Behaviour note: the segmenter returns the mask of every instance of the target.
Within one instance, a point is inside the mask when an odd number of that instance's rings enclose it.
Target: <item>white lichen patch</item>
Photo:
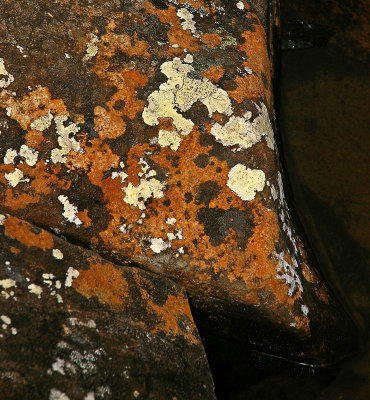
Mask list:
[[[41,118],[36,119],[30,124],[30,128],[41,132],[49,128],[51,124],[53,119],[53,115],[51,113],[49,109],[47,114],[40,117]]]
[[[37,295],[38,298],[40,298],[43,291],[42,287],[39,286],[35,284],[31,284],[29,285],[28,286],[29,292],[33,294]]]
[[[301,309],[304,315],[307,316],[309,311],[309,308],[305,305],[301,305]]]
[[[145,203],[148,199],[152,197],[157,198],[162,198],[164,195],[164,191],[165,185],[157,179],[153,178],[151,179],[141,179],[139,185],[135,186],[130,182],[126,188],[124,188],[125,195],[124,200],[129,205],[137,207],[141,210],[143,210],[146,208]]]
[[[236,5],[237,8],[241,10],[243,10],[245,7],[243,1],[239,1]]]
[[[69,267],[66,274],[65,287],[71,287],[72,285],[73,279],[77,278],[79,275],[79,271],[73,268],[74,267]]]
[[[4,164],[9,165],[14,163],[14,160],[17,155],[17,151],[11,148],[8,148],[6,152],[4,158]]]
[[[95,56],[97,56],[96,55],[98,51],[98,47],[97,45],[100,41],[100,40],[96,34],[91,33],[89,42],[87,44],[86,49],[86,53],[84,57],[83,56],[83,61],[85,61],[89,60]]]
[[[3,225],[3,222],[6,218],[6,216],[2,214],[0,214],[0,226]]]
[[[188,30],[192,32],[192,34],[195,34],[196,32],[195,22],[193,19],[194,16],[188,10],[184,8],[182,8],[177,11],[177,15],[184,21],[180,23],[182,24],[181,25],[184,30]]]
[[[5,289],[11,288],[12,287],[16,287],[16,281],[12,279],[3,279],[5,280],[0,280],[0,286],[1,286]]]
[[[23,181],[23,177],[24,177],[23,173],[20,169],[16,168],[15,169],[13,172],[9,173],[5,173],[4,176],[10,186],[15,187],[21,182]]]
[[[26,145],[22,145],[19,152],[19,155],[24,158],[27,165],[31,166],[35,166],[36,163],[38,158],[38,151],[34,150],[34,149],[29,147]]]
[[[165,242],[162,238],[152,238],[151,240],[150,249],[155,253],[160,253],[165,250],[169,247],[169,244]]]
[[[52,250],[52,253],[53,257],[59,260],[63,259],[63,254],[60,250],[55,248],[55,249]]]
[[[166,223],[168,225],[174,225],[176,222],[176,218],[167,218]]]
[[[50,389],[49,400],[70,400],[69,398],[66,394],[55,388]]]
[[[122,184],[128,176],[125,172],[121,171],[118,172],[114,171],[111,175],[112,179],[120,178],[121,182]]]
[[[239,145],[238,150],[249,148],[260,141],[263,136],[265,136],[267,145],[269,148],[274,149],[274,135],[272,126],[268,114],[267,107],[263,103],[259,109],[261,113],[253,122],[247,120],[251,117],[247,115],[240,117],[232,116],[225,125],[216,124],[211,127],[211,134],[215,137],[217,141],[221,143],[225,146],[230,146]]]
[[[238,164],[230,169],[228,176],[227,186],[243,200],[248,201],[255,199],[256,192],[263,190],[265,185],[265,175],[262,170],[246,168],[243,164]]]
[[[11,323],[11,318],[5,315],[1,315],[0,317],[3,322],[7,325],[10,325]]]
[[[292,257],[294,267],[289,264],[285,259],[283,251],[277,255],[278,261],[278,266],[277,271],[276,278],[284,280],[289,287],[288,294],[291,298],[295,292],[297,288],[303,293],[303,287],[300,278],[297,273],[296,269],[298,265],[297,261]]]
[[[78,211],[77,207],[70,203],[66,195],[60,195],[59,194],[58,199],[62,204],[64,208],[63,215],[69,222],[73,223],[77,226],[82,225],[82,221],[76,215]]]
[[[4,89],[8,87],[14,80],[14,76],[12,75],[6,70],[3,58],[0,58],[0,76],[5,76],[5,78],[1,78],[0,81],[0,89]]]
[[[160,130],[158,142],[163,147],[167,146],[176,151],[179,147],[181,142],[181,137],[190,134],[195,124],[191,120],[184,117],[181,113],[188,111],[195,102],[200,101],[207,107],[210,117],[215,112],[231,115],[232,111],[231,101],[226,91],[215,86],[212,82],[205,78],[201,80],[189,78],[188,74],[194,70],[193,66],[182,62],[180,58],[175,58],[171,61],[167,61],[161,65],[161,72],[168,77],[168,81],[160,85],[159,90],[155,91],[148,96],[148,104],[144,109],[142,115],[144,122],[148,125],[152,126],[159,125],[159,118],[171,118],[175,129],[174,131]]]
[[[53,149],[51,152],[51,159],[53,163],[65,163],[67,159],[66,156],[70,151],[76,151],[76,152],[80,150],[80,145],[73,136],[75,134],[81,129],[74,123],[69,124],[68,126],[64,126],[64,122],[69,118],[65,115],[54,116],[56,126],[56,130],[58,135],[58,143],[61,149]]]

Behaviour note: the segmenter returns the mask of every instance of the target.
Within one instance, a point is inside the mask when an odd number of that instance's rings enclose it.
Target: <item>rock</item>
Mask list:
[[[0,242],[0,399],[64,399],[205,399],[215,399],[213,384],[206,357],[196,328],[193,321],[185,292],[176,284],[163,277],[131,267],[115,265],[101,258],[94,252],[72,245],[50,233],[15,217],[1,215]]]
[[[272,42],[275,2],[193,1],[57,2],[52,6],[45,0],[6,4],[2,12],[1,65],[2,73],[0,101],[1,127],[0,205],[6,212],[63,235],[73,243],[92,247],[103,257],[120,264],[127,262],[177,281],[187,289],[202,331],[248,345],[262,351],[312,364],[327,364],[342,358],[353,348],[352,327],[319,275],[314,261],[299,235],[284,196],[284,186],[274,134]]]

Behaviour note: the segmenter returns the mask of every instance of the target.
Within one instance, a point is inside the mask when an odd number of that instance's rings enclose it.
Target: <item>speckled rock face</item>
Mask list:
[[[295,230],[285,198],[274,135],[274,119],[272,95],[272,58],[270,45],[274,20],[274,2],[264,1],[102,1],[39,1],[6,2],[1,14],[0,91],[0,205],[3,210],[40,226],[48,227],[76,243],[91,246],[104,257],[119,263],[128,262],[171,278],[185,286],[196,308],[219,334],[254,343],[264,350],[318,363],[336,360],[337,345],[342,339],[342,327],[335,328],[335,339],[326,340],[325,333],[338,325],[338,310],[320,280]],[[285,336],[296,338],[297,348],[292,349]]]
[[[95,253],[72,245],[43,230],[17,218],[0,215],[0,344],[1,351],[0,368],[0,399],[47,399],[51,400],[88,399],[214,399],[213,385],[205,354],[191,315],[185,292],[177,285],[161,277],[135,268],[118,266],[104,260]]]

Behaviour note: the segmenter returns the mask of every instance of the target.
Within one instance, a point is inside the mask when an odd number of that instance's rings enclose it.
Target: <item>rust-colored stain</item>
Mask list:
[[[5,228],[5,233],[7,236],[17,240],[19,242],[28,247],[37,247],[43,250],[52,249],[54,244],[52,235],[47,232],[43,230],[38,229],[39,232],[34,232],[31,225],[15,217],[10,216],[3,221]]]
[[[113,309],[120,309],[122,310],[127,301],[127,293],[128,287],[127,282],[121,271],[117,269],[111,264],[91,261],[88,270],[79,270],[79,275],[73,282],[73,288],[85,297],[89,299],[92,297],[96,297],[100,303],[107,305]]]

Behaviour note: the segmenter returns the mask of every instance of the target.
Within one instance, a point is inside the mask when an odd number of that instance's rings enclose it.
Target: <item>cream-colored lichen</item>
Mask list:
[[[49,128],[51,124],[53,119],[53,115],[51,113],[49,109],[47,114],[40,117],[41,118],[36,119],[30,124],[30,128],[41,132]]]
[[[7,71],[5,67],[4,60],[3,58],[0,58],[0,77],[1,75],[5,76],[5,78],[1,78],[0,81],[0,89],[4,89],[8,87],[14,80],[14,76]]]
[[[13,172],[9,173],[5,173],[4,176],[10,186],[15,187],[22,181],[24,176],[22,171],[17,168],[15,168],[15,169]]]
[[[97,53],[98,52],[98,48],[97,44],[101,41],[100,40],[97,35],[96,35],[92,33],[90,35],[90,39],[86,46],[86,53],[84,57],[83,56],[83,61],[85,61],[89,60],[94,57]]]
[[[126,188],[124,188],[125,196],[124,201],[128,204],[132,206],[138,207],[140,210],[144,210],[146,208],[145,203],[148,199],[152,197],[157,198],[162,198],[164,195],[164,184],[157,179],[153,178],[151,179],[141,179],[139,185],[135,186],[130,182]]]
[[[64,126],[64,122],[69,118],[65,115],[54,116],[56,126],[56,130],[58,135],[58,143],[61,148],[59,149],[53,149],[51,152],[51,159],[53,163],[65,163],[67,159],[66,156],[70,151],[80,151],[80,145],[72,135],[77,133],[80,128],[74,123],[69,124],[68,126]]]
[[[231,146],[238,145],[238,150],[249,148],[260,141],[263,136],[265,136],[267,145],[269,148],[274,149],[274,133],[269,118],[266,106],[263,103],[260,108],[261,114],[255,118],[253,122],[248,121],[247,116],[239,117],[232,116],[225,125],[216,124],[212,126],[211,133],[216,139],[219,142],[226,146]]]
[[[69,267],[66,274],[65,285],[65,287],[71,287],[72,285],[73,279],[75,279],[80,275],[79,271],[73,268],[74,267]]]
[[[28,286],[29,292],[33,294],[37,295],[38,298],[40,298],[43,291],[42,287],[39,286],[35,284],[31,284],[29,285]]]
[[[60,195],[59,194],[58,199],[62,204],[64,208],[63,215],[69,222],[73,223],[77,226],[82,225],[82,221],[76,215],[78,211],[77,207],[70,203],[66,195]]]
[[[4,158],[4,164],[13,164],[14,162],[14,160],[17,155],[17,151],[11,148],[8,148],[6,152]]]
[[[169,247],[167,243],[161,238],[152,238],[151,241],[150,247],[153,252],[158,254]]]
[[[37,161],[39,152],[32,148],[31,148],[26,145],[22,145],[19,152],[19,155],[24,158],[27,165],[31,166],[35,166],[35,165]]]
[[[194,16],[188,10],[184,8],[182,8],[177,11],[177,15],[184,21],[180,23],[182,24],[181,25],[184,30],[188,30],[192,32],[194,34],[196,31],[195,22],[193,19]]]
[[[188,74],[195,70],[191,64],[183,63],[180,58],[175,58],[171,61],[167,61],[161,65],[161,72],[168,77],[168,81],[160,85],[159,90],[153,92],[148,98],[148,104],[144,109],[142,115],[144,122],[148,125],[152,126],[159,125],[159,118],[171,118],[175,129],[174,131],[161,130],[158,143],[163,146],[172,146],[172,150],[177,150],[181,142],[181,136],[189,135],[195,125],[191,120],[184,117],[181,113],[185,112],[190,109],[193,104],[200,100],[207,107],[210,117],[215,112],[231,115],[232,111],[231,101],[226,91],[215,86],[212,82],[205,78],[201,80],[189,78]]]
[[[255,198],[256,192],[263,190],[265,185],[265,175],[262,170],[246,168],[243,164],[238,164],[230,169],[228,176],[227,186],[243,200],[247,201],[251,201]]]
[[[64,255],[63,257],[63,254],[60,250],[55,248],[55,249],[52,250],[52,253],[53,257],[59,260],[63,259]]]

